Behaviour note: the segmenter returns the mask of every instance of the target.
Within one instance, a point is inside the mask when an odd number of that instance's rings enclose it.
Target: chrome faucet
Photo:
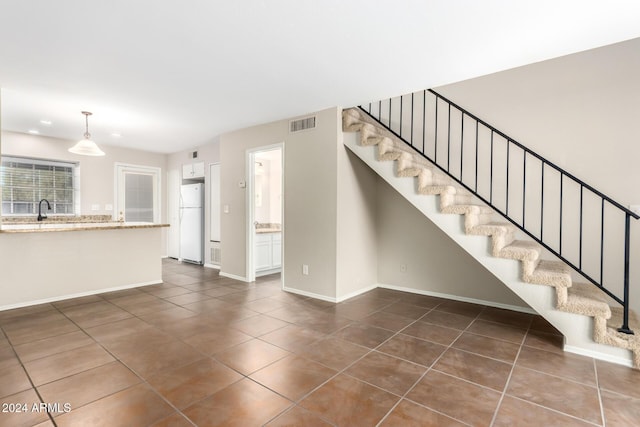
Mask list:
[[[49,210],[51,210],[51,207],[49,201],[45,199],[41,199],[38,206],[38,214],[37,221],[42,221],[42,220],[47,218],[46,211],[44,215],[42,213],[42,202],[46,202],[48,211]]]

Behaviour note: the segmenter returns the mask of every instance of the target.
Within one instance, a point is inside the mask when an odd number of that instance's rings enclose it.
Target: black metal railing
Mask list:
[[[640,216],[557,165],[531,150],[476,116],[434,91],[430,89],[411,94],[370,103],[359,108],[485,203],[489,205],[511,223],[604,292],[623,307],[623,321],[619,331],[633,335],[629,325],[629,309],[631,218],[639,220]]]

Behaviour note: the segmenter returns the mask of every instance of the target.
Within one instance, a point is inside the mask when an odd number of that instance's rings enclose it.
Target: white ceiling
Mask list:
[[[640,2],[633,0],[545,0],[529,1],[497,0],[223,0],[106,0],[0,0],[0,86],[2,90],[2,129],[24,133],[33,128],[43,135],[76,140],[85,132],[81,110],[93,111],[89,127],[98,145],[117,145],[168,153],[199,146],[222,133],[247,126],[303,114],[332,106],[351,106],[363,102],[445,84],[633,38],[640,37]],[[43,119],[54,122],[49,127],[39,122]],[[119,139],[111,136],[114,131],[123,134]]]

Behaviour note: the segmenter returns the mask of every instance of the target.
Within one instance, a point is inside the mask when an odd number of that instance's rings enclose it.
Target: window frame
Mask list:
[[[55,200],[48,200],[52,205],[52,211],[47,211],[47,215],[53,217],[70,217],[79,215],[80,211],[80,163],[74,161],[32,157],[28,156],[12,155],[7,154],[0,156],[0,168],[4,168],[3,164],[6,162],[12,162],[25,164],[33,167],[38,165],[45,166],[70,167],[72,170],[72,199],[73,213],[55,213]],[[26,213],[4,212],[1,207],[5,202],[0,195],[0,214],[5,217],[27,217],[37,215],[37,202],[34,202],[32,212]],[[20,202],[8,201],[12,204]],[[45,187],[33,187],[36,188],[47,188]],[[52,191],[56,191],[55,186]]]

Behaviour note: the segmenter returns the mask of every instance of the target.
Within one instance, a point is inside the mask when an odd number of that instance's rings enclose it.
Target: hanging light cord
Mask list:
[[[93,114],[92,113],[84,111],[81,113],[85,115],[86,127],[86,131],[84,135],[84,136],[86,139],[90,139],[91,137],[91,136],[88,130],[88,116]]]

